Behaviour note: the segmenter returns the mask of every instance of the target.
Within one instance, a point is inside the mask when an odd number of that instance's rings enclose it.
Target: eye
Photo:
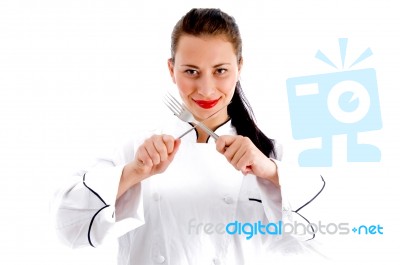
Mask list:
[[[188,69],[184,71],[186,72],[185,73],[189,75],[190,76],[194,76],[198,75],[198,71],[193,69]]]
[[[221,75],[227,72],[228,70],[225,68],[219,68],[216,70],[216,74]]]

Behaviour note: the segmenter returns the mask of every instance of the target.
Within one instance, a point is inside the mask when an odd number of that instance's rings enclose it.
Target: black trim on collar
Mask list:
[[[214,131],[214,132],[224,125],[228,123],[231,119],[230,116],[227,120],[219,125],[218,126]],[[198,139],[199,135],[197,130],[197,126],[193,125],[192,123],[188,122],[188,124],[190,124],[193,128],[194,126],[194,130],[196,133],[196,139]],[[209,134],[206,140],[206,142],[207,144],[210,138],[210,135]]]
[[[198,139],[199,135],[198,136],[198,132],[195,126],[196,125],[191,124],[193,123],[187,123],[189,124],[193,127],[196,134],[196,139]]]
[[[217,127],[214,131],[214,132],[224,125],[228,123],[231,119],[229,116],[228,119],[226,121],[219,125]],[[209,134],[206,140],[206,142],[207,144],[210,138],[210,135]]]
[[[214,132],[224,125],[228,123],[231,119],[230,116],[227,120],[219,125],[218,126],[214,131]],[[194,129],[196,133],[196,138],[197,140],[199,135],[198,134],[197,127],[195,127],[192,123],[188,123],[193,127],[194,127]],[[206,142],[207,144],[210,138],[210,135],[209,134],[206,140]]]

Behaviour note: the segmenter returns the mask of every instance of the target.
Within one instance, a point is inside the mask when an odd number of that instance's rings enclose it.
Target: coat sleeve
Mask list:
[[[123,147],[107,157],[97,159],[93,166],[78,172],[57,190],[51,203],[51,211],[57,235],[63,243],[73,248],[75,248],[89,245],[94,247],[100,245],[108,237],[116,238],[143,225],[144,221],[142,188],[140,183],[131,188],[116,201],[118,189],[120,179],[124,165],[133,159],[135,151],[134,147],[136,143],[132,142],[123,146]]]
[[[304,170],[296,166],[288,165],[282,161],[282,147],[278,142],[275,147],[276,154],[274,158],[270,158],[277,166],[280,185],[279,187],[275,186],[272,182],[259,178],[257,178],[260,194],[263,204],[265,213],[269,221],[276,223],[280,221],[284,223],[293,222],[294,218],[297,222],[301,222],[306,225],[308,224],[308,220],[298,212],[315,198],[324,187],[324,183],[321,179],[320,175],[310,171]]]

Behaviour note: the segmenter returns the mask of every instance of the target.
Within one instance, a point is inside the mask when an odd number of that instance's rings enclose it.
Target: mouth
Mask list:
[[[193,98],[193,100],[196,104],[202,108],[207,109],[209,109],[213,107],[218,103],[219,99],[213,100],[194,100]]]

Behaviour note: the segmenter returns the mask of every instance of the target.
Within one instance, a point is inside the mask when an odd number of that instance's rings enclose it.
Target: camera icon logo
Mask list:
[[[382,129],[382,122],[380,110],[376,72],[373,68],[357,70],[348,70],[339,72],[290,78],[286,81],[293,139],[321,138],[321,148],[305,150],[299,154],[298,161],[300,166],[332,166],[332,136],[342,134],[347,135],[347,162],[379,162],[381,158],[380,149],[373,145],[367,144],[361,144],[357,142],[357,133]],[[342,65],[344,65],[347,43],[347,39],[339,39],[342,61]],[[373,54],[369,47],[350,67],[362,61]],[[337,68],[322,52],[318,51],[315,57]]]

